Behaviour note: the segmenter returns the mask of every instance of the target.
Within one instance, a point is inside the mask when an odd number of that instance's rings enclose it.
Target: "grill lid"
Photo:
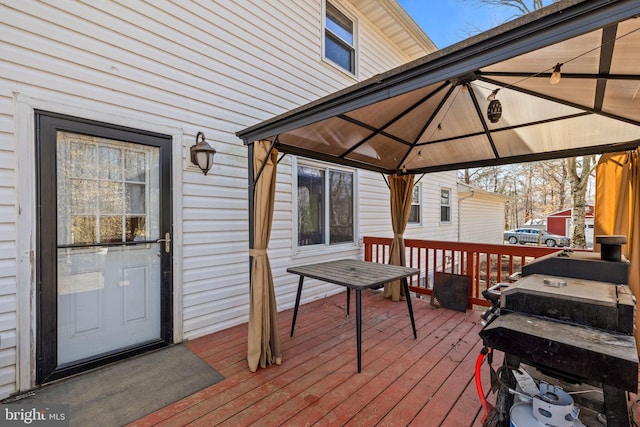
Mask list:
[[[510,287],[502,291],[501,300],[501,311],[508,312],[516,312],[549,318],[611,331],[629,334],[633,333],[633,317],[634,305],[632,296],[627,286],[589,280],[538,274],[534,274],[521,278]]]
[[[571,250],[563,250],[539,258],[527,264],[522,267],[522,276],[528,276],[532,274],[543,274],[584,279],[620,284],[628,285],[628,276],[629,264],[624,257],[618,261],[613,261],[603,260],[600,253],[594,252],[575,252]]]

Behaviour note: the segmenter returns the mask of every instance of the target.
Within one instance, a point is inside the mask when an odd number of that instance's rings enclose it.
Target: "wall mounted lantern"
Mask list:
[[[213,158],[216,150],[209,145],[205,140],[205,136],[202,132],[198,132],[196,138],[196,144],[190,147],[191,162],[199,167],[206,176],[213,164]]]

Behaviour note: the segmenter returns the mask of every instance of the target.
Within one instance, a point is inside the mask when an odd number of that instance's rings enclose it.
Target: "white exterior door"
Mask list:
[[[169,202],[166,176],[170,176],[162,161],[167,153],[163,138],[147,135],[141,140],[130,131],[43,115],[40,119],[44,125],[39,143],[40,163],[40,204],[55,220],[43,218],[39,232],[43,255],[41,264],[42,289],[44,295],[39,304],[40,318],[54,323],[56,328],[40,323],[39,335],[40,352],[38,371],[39,383],[77,372],[113,360],[170,342],[170,310],[166,310],[169,295],[166,277],[170,282],[170,233],[163,205]],[[55,268],[48,268],[47,262],[54,263]]]
[[[594,219],[592,218],[585,218],[585,237],[588,249],[589,248],[593,248],[594,240]]]

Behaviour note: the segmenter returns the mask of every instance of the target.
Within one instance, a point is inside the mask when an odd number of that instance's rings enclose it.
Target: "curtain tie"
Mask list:
[[[262,256],[266,255],[267,254],[267,250],[265,249],[249,249],[249,254],[251,257]]]
[[[394,238],[403,238],[403,233],[394,233]]]

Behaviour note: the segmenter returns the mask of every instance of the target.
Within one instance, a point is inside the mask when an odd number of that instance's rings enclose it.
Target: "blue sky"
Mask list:
[[[398,0],[399,3],[425,32],[439,48],[443,48],[481,32],[497,26],[512,19],[518,11],[512,7],[485,5],[476,0]],[[552,1],[544,1],[545,6]],[[529,0],[528,5],[532,4]]]

